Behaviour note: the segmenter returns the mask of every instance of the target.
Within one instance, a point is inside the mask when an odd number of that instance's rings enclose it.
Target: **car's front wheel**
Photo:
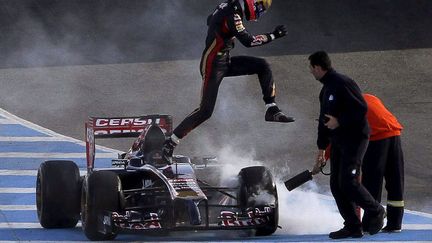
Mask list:
[[[112,240],[118,235],[114,227],[113,225],[109,231],[103,228],[103,216],[108,212],[117,212],[120,207],[119,195],[121,188],[121,183],[116,173],[109,171],[95,171],[90,174],[84,182],[82,188],[81,211],[82,228],[88,239],[100,241],[101,240]]]
[[[267,223],[257,228],[255,234],[258,236],[264,236],[273,234],[277,230],[278,224],[278,196],[276,186],[271,173],[265,166],[254,166],[243,168],[239,173],[240,180],[239,201],[239,206],[243,208],[259,208],[265,206],[271,206],[271,213],[267,217]],[[266,196],[262,196],[263,193]]]

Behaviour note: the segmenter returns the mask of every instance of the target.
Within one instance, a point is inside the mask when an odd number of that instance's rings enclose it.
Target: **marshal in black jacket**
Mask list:
[[[348,77],[338,73],[331,68],[319,81],[324,85],[319,95],[320,105],[320,115],[319,119],[317,144],[319,149],[326,149],[330,141],[335,142],[340,142],[352,140],[368,138],[369,128],[366,117],[367,105],[357,84],[353,80]],[[339,127],[333,130],[328,129],[324,124],[325,124],[327,120],[325,116],[327,114],[336,117],[339,123]]]

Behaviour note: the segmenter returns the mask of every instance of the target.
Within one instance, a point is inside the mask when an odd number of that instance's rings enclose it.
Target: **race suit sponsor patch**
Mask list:
[[[261,45],[266,42],[267,42],[268,38],[267,40],[267,36],[263,35],[258,35],[253,37],[253,42],[250,44],[253,46]]]
[[[241,32],[245,30],[245,26],[244,28],[241,18],[239,14],[234,14],[234,21],[237,32]]]

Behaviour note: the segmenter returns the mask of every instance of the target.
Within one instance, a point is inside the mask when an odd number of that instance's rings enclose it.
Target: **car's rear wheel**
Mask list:
[[[243,208],[259,208],[265,206],[271,206],[272,210],[267,219],[268,219],[266,224],[257,228],[255,234],[258,236],[264,236],[273,234],[277,230],[278,224],[278,199],[277,190],[271,173],[265,166],[253,166],[251,167],[243,168],[239,174],[240,180],[239,201],[239,205]],[[259,195],[263,193],[268,193],[265,197]]]
[[[120,207],[119,194],[121,187],[121,183],[116,173],[109,171],[95,171],[89,175],[82,188],[81,211],[82,229],[89,240],[112,240],[117,236],[117,232],[114,226],[112,224],[110,230],[106,230],[103,226],[103,215],[109,212],[118,212]]]
[[[36,199],[37,213],[40,224],[45,228],[68,228],[75,227],[79,219],[80,209],[80,179],[79,170],[76,164],[71,161],[62,161],[46,161],[41,164],[38,170],[36,184]]]

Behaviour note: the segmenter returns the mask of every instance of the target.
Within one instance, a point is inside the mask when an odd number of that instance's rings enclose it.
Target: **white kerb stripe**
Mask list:
[[[0,223],[0,228],[20,229],[26,229],[37,228],[41,228],[43,227],[39,224],[41,223],[21,223],[11,222],[9,223]],[[81,223],[79,222],[76,227],[81,227]]]
[[[9,223],[0,223],[0,228],[4,228],[15,229],[24,228],[28,229],[33,228],[41,228],[43,227],[39,224],[41,223],[19,223],[11,222]]]
[[[36,241],[33,240],[27,242],[35,243],[45,243],[49,242],[58,243],[87,243],[90,241],[72,241],[58,240],[54,240]],[[0,239],[0,243],[19,243],[26,242],[28,241],[21,241],[23,240],[17,241],[1,241]],[[412,242],[412,241],[409,243],[418,243],[416,242]],[[106,241],[104,242],[108,242],[110,241]],[[385,242],[388,243],[390,242]],[[376,243],[375,241],[374,243]],[[399,241],[398,243],[400,243]]]
[[[402,227],[402,233],[403,231],[404,230],[432,230],[432,224],[403,224]]]
[[[0,137],[0,142],[40,142],[61,141],[65,141],[70,142],[66,139],[61,137]]]
[[[36,176],[37,174],[37,170],[0,170],[0,176]]]
[[[13,122],[17,122],[17,123],[42,133],[46,134],[50,136],[63,138],[74,143],[79,144],[85,146],[85,142],[84,142],[80,140],[65,136],[48,129],[35,124],[16,116],[10,113],[5,110],[0,108],[0,115]],[[116,150],[102,146],[96,144],[96,148],[99,149],[109,152],[112,152],[117,153],[121,151],[117,150]],[[84,122],[83,125],[84,127]]]
[[[57,241],[59,240],[53,241],[35,241],[31,240],[31,243],[45,243],[49,242],[70,243],[88,243],[88,241]],[[401,241],[367,241],[363,240],[359,242],[366,243],[401,243]],[[317,242],[324,243],[333,243],[335,242],[340,243],[351,243],[355,241],[338,241],[340,240],[334,241],[335,240],[331,241],[319,241]],[[22,241],[0,241],[0,243],[20,243],[24,241]],[[409,243],[419,243],[432,242],[432,241],[409,241]],[[312,241],[294,241],[297,243],[309,243]],[[174,242],[178,242],[178,240],[170,240],[168,237],[168,241],[162,241],[165,242],[170,242],[168,243]],[[229,242],[236,243],[241,243],[246,241],[244,240],[242,241],[231,241]],[[194,242],[210,242],[208,241],[199,241],[191,240]],[[290,242],[292,241],[287,241],[281,240],[281,242]],[[183,240],[180,242],[189,242],[191,241],[187,241]],[[262,242],[266,242],[264,239]],[[274,242],[272,241],[266,241],[269,242]],[[250,241],[253,242],[255,241]]]
[[[0,205],[0,211],[15,211],[32,210],[37,210],[36,205]]]
[[[0,193],[35,193],[36,191],[36,189],[34,188],[17,188],[10,187],[6,188],[0,188]]]
[[[432,218],[432,214],[423,212],[409,210],[405,209],[404,211],[407,213],[413,214],[419,216],[430,218]]]
[[[0,176],[36,176],[38,171],[36,170],[0,170]],[[87,172],[86,170],[80,170],[80,175],[84,175],[88,173]]]
[[[5,124],[3,125],[12,124],[21,124],[17,121],[8,119],[0,119],[0,124]]]
[[[0,158],[43,158],[52,159],[71,158],[86,158],[86,154],[84,153],[31,153],[9,152],[2,152],[4,153],[0,153]],[[96,159],[99,158],[117,158],[117,154],[109,153],[96,153]]]

